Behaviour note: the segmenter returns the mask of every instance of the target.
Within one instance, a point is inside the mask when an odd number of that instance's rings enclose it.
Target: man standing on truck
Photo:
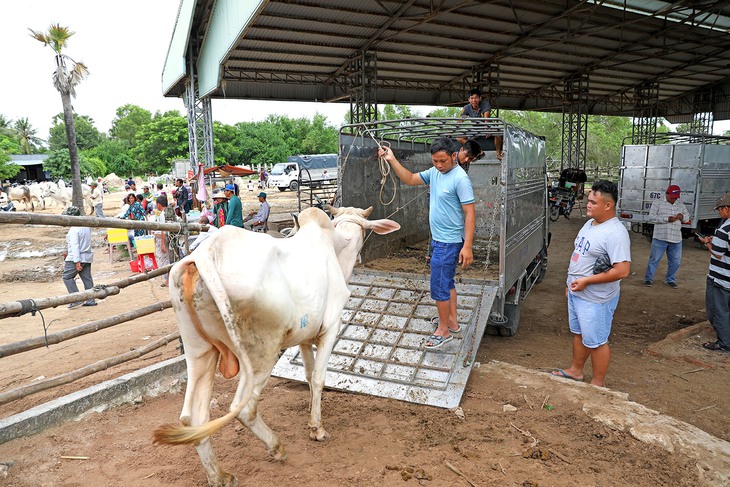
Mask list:
[[[488,100],[483,100],[481,92],[478,88],[472,88],[468,94],[468,102],[463,108],[461,114],[461,118],[490,118],[491,106]],[[502,160],[502,136],[494,136],[494,141],[497,159]],[[485,138],[490,138],[492,134],[486,133]],[[464,143],[466,141],[457,139],[460,142]]]
[[[717,341],[703,343],[703,347],[709,350],[730,352],[730,192],[717,199],[714,209],[718,211],[722,220],[713,236],[704,237],[699,240],[709,249],[711,255],[706,287],[706,309],[707,317],[717,334]]]
[[[430,206],[429,219],[433,250],[433,254],[430,261],[431,269],[431,278],[430,282],[431,296],[436,303],[439,318],[432,320],[438,327],[423,345],[428,349],[437,349],[452,339],[451,334],[460,332],[461,328],[457,320],[457,297],[454,278],[457,265],[461,264],[463,269],[468,268],[474,260],[472,248],[476,222],[473,188],[470,179],[454,158],[452,142],[449,138],[439,138],[433,142],[430,149],[433,167],[418,173],[413,173],[401,165],[390,148],[386,147],[379,150],[379,156],[384,158],[392,167],[402,182],[410,186],[426,185],[430,186],[429,202]]]
[[[652,286],[655,272],[664,253],[667,255],[668,266],[665,283],[673,289],[677,289],[676,277],[680,264],[682,248],[681,224],[689,221],[689,213],[685,205],[679,201],[681,191],[678,185],[670,185],[667,189],[664,200],[653,202],[649,212],[649,221],[654,224],[653,235],[650,255],[644,278],[644,285],[648,287]]]
[[[610,359],[609,339],[613,315],[618,303],[620,291],[620,280],[628,276],[630,271],[630,239],[626,229],[616,216],[615,206],[618,196],[617,186],[612,182],[606,180],[594,182],[588,197],[587,214],[590,218],[581,229],[574,242],[574,250],[569,264],[566,293],[568,301],[569,327],[573,335],[572,361],[570,368],[553,370],[551,375],[582,381],[584,376],[583,372],[586,361],[591,357],[593,373],[591,385],[603,386]]]

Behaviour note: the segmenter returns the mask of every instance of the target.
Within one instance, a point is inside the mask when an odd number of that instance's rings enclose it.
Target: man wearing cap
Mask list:
[[[253,230],[266,224],[266,222],[269,216],[270,206],[266,200],[267,196],[265,192],[261,192],[258,196],[258,198],[260,205],[258,212],[251,212],[244,220],[244,229]]]
[[[69,294],[79,292],[75,279],[76,275],[80,276],[86,290],[88,290],[94,287],[91,271],[91,264],[93,260],[93,252],[91,246],[91,232],[89,227],[71,226],[66,236],[67,250],[64,254],[64,266],[62,278]],[[75,302],[70,304],[67,308],[72,309],[82,306],[95,306],[97,303],[93,298],[85,302]],[[62,214],[72,216],[80,216],[81,213],[78,207],[70,206]]]
[[[228,207],[228,212],[225,223],[227,225],[232,225],[243,228],[242,206],[240,198],[235,195],[235,188],[233,184],[225,184],[224,193],[229,198]]]
[[[95,212],[95,217],[104,217],[103,208],[103,188],[95,180],[90,183],[91,190],[90,199],[93,205]]]
[[[653,202],[649,212],[649,222],[654,224],[653,236],[650,255],[644,278],[644,285],[648,287],[652,286],[655,272],[664,253],[667,254],[668,267],[665,282],[670,288],[677,289],[676,277],[680,263],[682,251],[682,245],[681,224],[689,221],[689,213],[686,207],[682,202],[678,201],[681,193],[679,186],[671,184],[667,189],[664,200]]]
[[[717,334],[717,341],[704,343],[703,347],[709,350],[730,352],[730,192],[717,199],[714,209],[718,211],[722,220],[712,237],[705,237],[699,240],[709,249],[711,255],[706,291],[706,309],[707,317]]]

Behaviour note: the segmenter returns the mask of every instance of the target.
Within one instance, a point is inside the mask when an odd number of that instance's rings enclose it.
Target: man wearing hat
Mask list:
[[[235,188],[233,184],[225,184],[224,193],[228,198],[228,212],[225,223],[227,225],[232,225],[243,228],[242,206],[240,198],[235,195]]]
[[[258,229],[257,227],[260,227],[265,225],[269,216],[270,206],[266,200],[267,196],[265,192],[260,192],[258,198],[260,205],[258,212],[251,212],[244,220],[244,228],[251,230]]]
[[[682,245],[681,224],[689,221],[689,213],[686,207],[682,202],[678,201],[681,193],[679,186],[671,185],[667,188],[665,199],[653,202],[649,212],[649,222],[654,224],[653,236],[650,255],[644,278],[644,285],[648,287],[652,286],[655,272],[664,253],[667,254],[668,268],[664,283],[673,289],[677,289],[676,277],[680,263],[682,251]]]
[[[104,217],[103,208],[103,189],[96,180],[90,183],[91,190],[90,199],[93,205],[95,212],[95,217]]]
[[[86,291],[94,287],[91,271],[91,264],[93,260],[93,252],[91,246],[91,232],[89,227],[71,226],[66,236],[67,250],[64,254],[64,266],[62,278],[69,294],[79,292],[75,279],[79,275]],[[79,302],[71,303],[67,308],[72,309],[82,306],[95,306],[97,303],[93,298],[85,302]],[[80,216],[81,213],[78,207],[70,206],[63,213],[63,215],[72,216]]]
[[[717,341],[704,343],[703,347],[709,350],[730,352],[730,192],[717,199],[714,209],[718,211],[722,220],[712,237],[705,237],[699,240],[709,249],[711,255],[706,291],[706,309],[707,317],[717,334]]]

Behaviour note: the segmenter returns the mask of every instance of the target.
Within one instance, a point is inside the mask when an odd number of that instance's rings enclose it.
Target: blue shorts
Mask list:
[[[588,348],[596,348],[608,342],[608,338],[610,334],[613,316],[618,303],[619,297],[618,293],[611,301],[600,304],[594,303],[580,298],[569,292],[568,295],[568,305],[569,325],[571,333],[582,335],[582,344]]]
[[[458,264],[459,254],[463,246],[463,242],[455,243],[444,243],[433,240],[431,242],[433,253],[430,261],[431,271],[430,286],[431,298],[436,301],[448,301],[451,295],[450,290],[455,288],[454,278]]]

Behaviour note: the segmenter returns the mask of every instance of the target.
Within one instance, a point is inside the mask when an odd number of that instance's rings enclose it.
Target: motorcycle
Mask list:
[[[551,221],[556,222],[562,214],[567,219],[569,219],[570,214],[575,203],[576,197],[575,191],[570,188],[558,187],[554,188],[548,188],[549,206],[549,216]]]

